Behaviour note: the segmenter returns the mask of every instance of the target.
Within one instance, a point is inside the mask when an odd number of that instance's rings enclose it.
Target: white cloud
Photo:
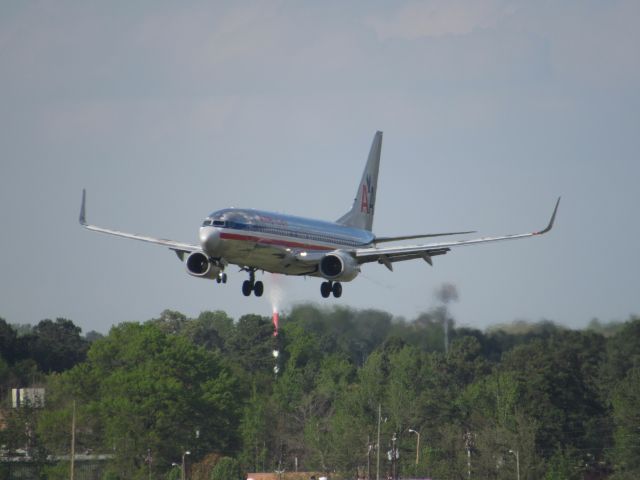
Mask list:
[[[161,51],[168,55],[172,61],[177,61],[186,65],[207,62],[213,65],[231,59],[236,60],[256,56],[265,49],[272,48],[281,41],[282,22],[277,3],[254,3],[226,9],[210,5],[203,7],[156,12],[148,14],[139,28],[137,41],[140,47]]]
[[[479,29],[492,28],[515,11],[514,3],[503,0],[481,0],[470,2],[462,0],[428,0],[408,2],[389,17],[379,15],[368,17],[367,22],[381,39],[395,38],[412,39],[424,37],[438,37],[446,35],[463,35],[471,33]]]
[[[544,23],[530,26],[544,31],[551,46],[550,53],[556,75],[574,85],[602,88],[606,91],[622,88],[630,88],[637,91],[640,74],[640,57],[637,51],[640,44],[640,30],[637,23],[640,18],[640,3],[634,0],[623,0],[614,2],[606,2],[587,9],[578,8],[574,5],[568,10],[563,8],[561,12],[546,10]]]

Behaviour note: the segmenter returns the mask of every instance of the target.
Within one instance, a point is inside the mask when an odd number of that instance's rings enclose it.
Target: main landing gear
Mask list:
[[[321,294],[323,298],[328,298],[332,293],[335,298],[341,297],[342,293],[342,286],[340,282],[325,281],[321,283],[321,289],[320,287]]]
[[[264,290],[264,286],[262,281],[255,281],[255,269],[249,269],[249,280],[245,280],[242,285],[242,292],[244,296],[250,296],[252,291],[256,297],[262,297]]]
[[[219,285],[221,283],[226,284],[227,282],[227,274],[223,272],[221,272],[217,275],[216,280],[216,281]]]

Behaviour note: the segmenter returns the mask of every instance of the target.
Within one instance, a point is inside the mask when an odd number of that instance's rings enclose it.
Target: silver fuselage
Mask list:
[[[199,236],[203,251],[212,258],[223,258],[225,262],[275,273],[294,275],[317,275],[317,262],[300,261],[301,258],[311,258],[334,250],[343,249],[351,250],[372,246],[375,238],[371,232],[330,222],[251,209],[240,209],[230,208],[211,213],[203,222]]]

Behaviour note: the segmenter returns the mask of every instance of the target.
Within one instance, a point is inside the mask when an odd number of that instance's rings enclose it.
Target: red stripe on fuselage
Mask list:
[[[220,237],[222,239],[245,241],[248,241],[261,244],[265,244],[290,248],[297,248],[309,250],[328,250],[326,251],[334,250],[340,247],[331,247],[293,242],[277,239],[273,239],[248,235],[244,235],[225,232],[221,232]]]

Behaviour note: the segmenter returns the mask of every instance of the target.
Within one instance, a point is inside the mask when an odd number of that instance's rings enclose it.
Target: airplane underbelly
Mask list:
[[[263,243],[253,240],[248,240],[226,239],[222,251],[222,256],[227,262],[243,266],[255,268],[273,273],[278,273],[292,275],[310,275],[316,272],[316,265],[301,264],[291,257],[285,248],[277,245]]]

